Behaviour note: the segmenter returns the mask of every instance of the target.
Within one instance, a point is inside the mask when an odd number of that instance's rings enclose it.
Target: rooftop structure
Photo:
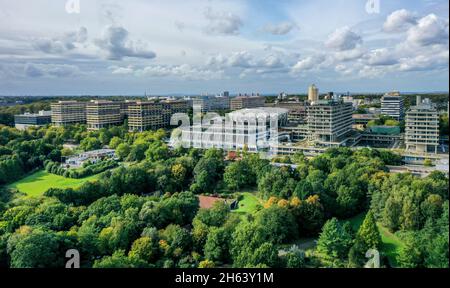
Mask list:
[[[98,149],[100,150],[95,150],[84,152],[75,156],[66,159],[64,165],[73,168],[78,168],[82,166],[86,161],[90,161],[94,163],[107,158],[111,158],[115,157],[115,150],[111,149]]]

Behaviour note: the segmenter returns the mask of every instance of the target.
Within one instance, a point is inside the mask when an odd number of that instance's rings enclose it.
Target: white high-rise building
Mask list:
[[[417,96],[417,106],[412,106],[406,114],[405,137],[405,142],[407,150],[425,153],[431,152],[436,154],[439,144],[439,116],[437,110],[427,98],[422,102],[420,96]]]
[[[393,118],[398,121],[402,121],[404,118],[404,102],[403,98],[400,94],[399,92],[389,92],[391,93],[387,93],[382,97],[381,102],[381,114],[384,115],[389,116]]]

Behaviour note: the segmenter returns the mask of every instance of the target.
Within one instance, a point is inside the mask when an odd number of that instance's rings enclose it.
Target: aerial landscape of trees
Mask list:
[[[223,150],[171,149],[165,143],[166,131],[162,130],[139,133],[128,133],[123,126],[89,132],[83,125],[62,128],[35,128],[21,132],[8,127],[0,127],[0,267],[63,267],[65,251],[77,248],[80,252],[83,267],[162,267],[166,268],[225,267],[363,267],[367,261],[365,254],[368,249],[381,250],[383,267],[448,267],[448,177],[437,170],[423,179],[407,173],[399,174],[389,173],[386,165],[401,165],[401,157],[393,152],[368,148],[353,150],[346,148],[330,149],[315,158],[297,154],[282,161],[291,164],[279,165],[243,150],[237,159],[228,160]],[[51,188],[39,197],[28,197],[22,192],[9,188],[8,184],[41,169],[67,177],[75,177],[61,168],[62,156],[105,146],[115,149],[121,162],[115,166],[100,162],[99,167],[88,165],[82,169],[96,170],[79,176],[83,177],[92,173],[99,174],[95,181],[87,181],[79,187]],[[250,213],[234,212],[226,202],[216,202],[211,209],[199,208],[199,195],[210,195],[233,199],[242,198],[241,191],[256,191],[252,194],[261,203]],[[380,228],[392,233],[404,242],[394,262],[384,252]],[[76,152],[62,146],[68,141],[79,144]],[[316,239],[313,247],[305,248],[301,244],[304,239]],[[361,223],[352,226],[352,219],[361,219]]]

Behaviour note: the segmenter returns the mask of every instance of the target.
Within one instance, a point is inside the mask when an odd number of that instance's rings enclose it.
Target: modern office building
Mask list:
[[[393,118],[398,121],[402,121],[404,118],[404,102],[403,98],[400,94],[399,92],[389,92],[391,93],[387,93],[382,97],[381,102],[381,114],[384,115],[389,116]]]
[[[230,151],[235,151],[241,149],[246,149],[250,152],[256,152],[270,148],[272,142],[278,142],[279,128],[287,124],[287,109],[261,107],[252,109],[243,109],[227,114],[226,118],[218,117],[211,119],[212,124],[207,126],[199,124],[181,128],[182,134],[182,143],[183,147],[191,147],[205,149],[214,148],[218,148]]]
[[[230,108],[230,98],[226,96],[203,96],[193,99],[193,105],[199,107],[201,107],[202,112],[207,112],[221,110],[229,110]]]
[[[346,146],[357,140],[349,136],[353,133],[352,126],[353,122],[352,115],[352,104],[344,102],[336,97],[334,99],[328,100],[321,100],[313,102],[310,106],[307,107],[307,113],[308,137],[315,145],[331,147],[336,146]]]
[[[37,113],[27,113],[19,115],[15,115],[14,118],[15,124],[15,128],[19,130],[25,130],[29,127],[33,127],[44,126],[51,123],[51,111],[40,111]]]
[[[135,100],[127,100],[118,102],[120,105],[120,112],[122,121],[128,118],[128,109],[130,105],[136,104],[137,101]]]
[[[79,123],[82,124],[86,123],[86,102],[70,101],[60,101],[51,104],[51,110],[52,114],[51,117],[53,125],[58,126],[62,126]]]
[[[158,102],[150,101],[138,101],[135,103],[128,106],[128,126],[130,131],[141,132],[150,129],[155,129],[164,128],[170,126],[170,120],[172,115],[176,113],[187,113],[188,109],[189,109],[187,101],[181,100],[167,100]]]
[[[319,100],[319,91],[315,84],[312,84],[308,89],[308,101],[311,103],[315,102]]]
[[[406,115],[405,134],[405,139],[406,149],[412,151],[410,150],[423,153],[430,153],[428,152],[436,153],[439,145],[439,118],[437,110],[432,104],[429,99],[422,100],[418,95],[417,100],[418,105],[412,106]]]
[[[239,96],[231,99],[230,102],[230,109],[232,110],[249,109],[253,108],[264,107],[265,103],[265,98],[258,95],[254,96],[256,95],[249,96],[243,95],[245,96]]]
[[[102,128],[107,128],[113,126],[122,124],[123,121],[121,111],[121,103],[117,102],[102,100],[93,100],[86,105],[86,114],[87,126],[89,130],[98,130]]]

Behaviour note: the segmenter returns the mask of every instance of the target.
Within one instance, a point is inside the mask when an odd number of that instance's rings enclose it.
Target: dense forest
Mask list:
[[[381,239],[378,222],[403,239],[405,243],[396,259],[398,267],[448,267],[448,178],[441,172],[434,172],[424,179],[408,174],[389,174],[386,165],[399,162],[399,156],[386,150],[366,149],[352,151],[346,148],[332,149],[314,158],[308,158],[300,154],[290,157],[287,162],[296,164],[295,169],[289,165],[278,167],[254,154],[241,151],[235,160],[227,160],[222,150],[171,149],[163,142],[167,135],[164,130],[140,133],[128,133],[123,126],[91,132],[83,125],[64,128],[36,128],[23,132],[7,127],[0,128],[0,217],[0,267],[64,267],[65,251],[77,248],[80,252],[83,267],[184,267],[362,267],[367,261],[364,253],[369,249],[380,249]],[[61,189],[51,188],[40,197],[28,197],[6,185],[35,170],[47,168],[51,172],[60,174],[57,165],[63,157],[75,152],[61,146],[67,141],[78,143],[81,150],[95,149],[107,145],[115,149],[122,164],[99,174],[98,180],[84,183],[81,187]],[[200,209],[197,195],[215,195],[232,198],[238,197],[242,189],[254,189],[263,203],[252,213],[233,213],[228,205],[218,201],[211,209]],[[294,243],[306,237],[317,238],[316,249],[306,251]],[[363,214],[365,219],[356,230],[345,220]],[[392,264],[382,254],[382,266],[387,267]]]

